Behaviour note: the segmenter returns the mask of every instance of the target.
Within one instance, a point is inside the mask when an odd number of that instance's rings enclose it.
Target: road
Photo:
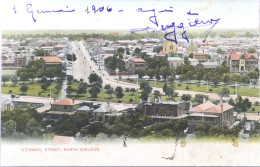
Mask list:
[[[77,55],[77,60],[74,62],[73,67],[73,74],[74,78],[78,79],[78,80],[82,78],[86,82],[88,82],[88,77],[90,74],[90,72],[94,72],[98,75],[102,77],[103,81],[103,85],[108,84],[109,84],[114,88],[120,85],[123,89],[128,88],[134,88],[138,89],[140,85],[128,83],[120,81],[117,82],[115,79],[117,77],[113,77],[108,74],[105,70],[98,70],[98,66],[92,61],[90,56],[88,52],[85,48],[83,40],[79,42],[73,42],[72,44],[74,53]],[[195,94],[199,94],[208,95],[210,99],[217,100],[221,99],[220,98],[217,94],[213,93],[209,93],[199,92],[180,90],[176,90],[179,94],[180,95],[185,94],[189,94],[193,96],[194,98]],[[243,98],[247,98],[253,103],[257,101],[260,102],[260,100],[258,97],[254,97],[242,96]],[[162,88],[159,88],[153,87],[153,90],[157,90],[161,92],[162,93],[163,92]],[[229,96],[233,98],[237,97],[234,95]]]

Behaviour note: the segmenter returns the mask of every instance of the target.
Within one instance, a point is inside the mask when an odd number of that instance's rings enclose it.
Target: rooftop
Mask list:
[[[64,99],[62,99],[54,102],[51,104],[60,105],[73,105],[83,103],[79,101],[66,98]]]
[[[60,58],[56,57],[42,57],[42,58],[45,62],[49,62],[60,63],[62,62]]]
[[[168,61],[183,61],[183,59],[179,57],[168,57]]]
[[[227,103],[223,103],[223,111],[222,111],[220,103],[219,105],[216,105],[208,101],[207,102],[199,105],[195,107],[190,110],[191,113],[201,113],[205,112],[210,113],[221,113],[226,111],[232,108],[234,107],[232,106]]]
[[[132,61],[140,63],[145,63],[146,61],[140,58],[134,58],[130,60],[132,60]]]

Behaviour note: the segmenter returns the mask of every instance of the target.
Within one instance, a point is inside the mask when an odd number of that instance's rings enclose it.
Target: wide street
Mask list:
[[[90,56],[84,45],[84,44],[83,40],[79,42],[73,42],[73,52],[76,54],[77,58],[73,65],[73,74],[74,78],[78,79],[78,80],[82,78],[86,82],[88,82],[88,77],[90,74],[90,72],[94,72],[98,75],[102,77],[103,81],[103,85],[108,84],[109,84],[114,88],[118,86],[120,86],[123,88],[134,88],[138,89],[140,85],[128,83],[120,81],[117,82],[116,77],[112,77],[104,70],[98,70],[98,66],[92,61]],[[210,99],[219,100],[220,98],[217,94],[213,93],[198,92],[181,90],[177,90],[175,91],[179,93],[179,95],[185,94],[189,94],[193,96],[194,98],[195,94],[199,94],[208,95]],[[259,97],[252,97],[242,96],[243,98],[247,98],[253,103],[257,101],[260,101]],[[162,88],[159,88],[153,87],[153,90],[158,90],[162,93],[163,92]],[[234,95],[229,96],[233,98],[237,97]]]

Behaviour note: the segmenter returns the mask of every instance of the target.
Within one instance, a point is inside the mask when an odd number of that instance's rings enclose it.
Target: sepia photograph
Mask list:
[[[260,1],[258,0],[145,0],[99,0],[95,1],[83,0],[2,0],[1,5],[0,33],[1,63],[1,94],[0,98],[1,120],[1,141],[0,166],[260,166],[260,82],[259,78],[260,52],[259,23]]]

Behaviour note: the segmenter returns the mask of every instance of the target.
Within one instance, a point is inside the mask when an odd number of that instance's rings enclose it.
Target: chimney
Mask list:
[[[206,98],[203,98],[203,103],[206,103]]]
[[[221,112],[223,112],[223,103],[222,99],[220,100]]]
[[[56,98],[53,98],[54,103],[56,100]]]
[[[192,102],[190,102],[190,105],[189,110],[193,109],[192,108]]]
[[[107,106],[109,109],[110,105],[110,102],[107,102]]]
[[[75,99],[72,100],[72,101],[74,105]]]

